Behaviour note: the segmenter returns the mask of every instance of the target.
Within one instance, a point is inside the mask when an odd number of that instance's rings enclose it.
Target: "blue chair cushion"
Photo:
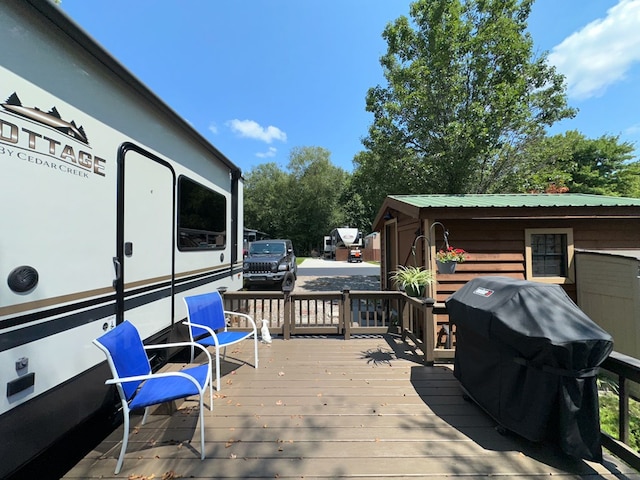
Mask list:
[[[193,395],[199,395],[199,390],[190,380],[177,376],[172,377],[162,377],[149,379],[144,382],[129,405],[130,409],[142,408],[153,405]],[[185,373],[195,378],[201,387],[205,387],[209,366],[208,364],[198,366],[181,370],[181,372]]]
[[[252,332],[234,331],[229,331],[225,332],[217,332],[216,335],[218,339],[220,347],[221,346],[229,345],[243,340],[252,334]],[[215,342],[211,336],[207,336],[200,339],[196,339],[196,342],[204,346],[215,346]]]

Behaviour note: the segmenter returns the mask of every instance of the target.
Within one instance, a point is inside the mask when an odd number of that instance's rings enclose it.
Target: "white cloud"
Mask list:
[[[629,135],[635,135],[639,133],[640,133],[640,123],[636,123],[626,128],[623,132],[624,134]]]
[[[211,123],[208,128],[208,130],[214,134],[217,134],[218,132],[218,128],[216,124],[215,123]]]
[[[583,99],[596,96],[601,96],[610,85],[625,79],[625,74],[633,64],[640,61],[640,0],[621,0],[618,4],[608,10],[606,17],[592,22],[570,36],[553,48],[548,58],[550,63],[556,66],[560,73],[565,74],[568,84],[568,94],[572,97]]]
[[[255,153],[256,157],[263,158],[267,158],[276,156],[277,150],[275,147],[269,147],[268,151],[266,152],[261,152]]]
[[[233,119],[226,123],[232,131],[243,137],[255,139],[270,143],[275,140],[286,142],[287,138],[286,133],[274,126],[263,127],[253,120],[243,120]]]

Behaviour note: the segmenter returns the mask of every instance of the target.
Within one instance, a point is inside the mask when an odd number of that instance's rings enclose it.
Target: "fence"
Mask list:
[[[272,335],[282,335],[286,340],[295,335],[339,335],[348,340],[353,335],[391,333],[401,334],[404,340],[410,339],[423,353],[425,363],[432,364],[436,358],[446,358],[448,349],[435,348],[436,344],[447,344],[442,339],[448,337],[448,325],[435,326],[433,312],[439,312],[432,299],[416,299],[396,291],[351,291],[346,289],[342,291],[328,292],[288,293],[262,291],[258,292],[249,291],[229,292],[224,293],[225,309],[251,315],[259,326],[266,320]],[[247,328],[241,317],[231,317],[231,328]]]

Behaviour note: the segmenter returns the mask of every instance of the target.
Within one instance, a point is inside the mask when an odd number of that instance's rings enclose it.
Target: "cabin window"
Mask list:
[[[574,283],[573,262],[573,235],[571,229],[527,229],[526,234],[526,272],[528,280],[552,283]]]
[[[178,246],[180,250],[194,250],[223,249],[226,245],[226,232],[227,216],[226,197],[182,175],[178,180]]]

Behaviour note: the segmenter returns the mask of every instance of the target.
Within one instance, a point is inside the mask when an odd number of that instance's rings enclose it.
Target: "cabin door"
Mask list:
[[[125,187],[120,189],[119,214],[119,242],[118,255],[121,266],[122,284],[118,292],[119,302],[118,321],[129,320],[138,328],[143,340],[171,326],[173,321],[174,249],[174,195],[175,175],[168,164],[149,153],[131,145],[123,149],[120,165],[123,175],[118,178]]]

